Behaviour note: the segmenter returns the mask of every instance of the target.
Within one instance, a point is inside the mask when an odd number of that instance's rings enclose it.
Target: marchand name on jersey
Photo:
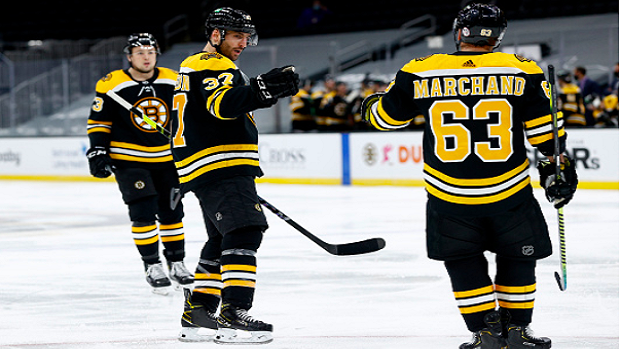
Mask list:
[[[511,75],[486,75],[483,76],[443,77],[437,77],[429,79],[414,80],[414,99],[442,97],[470,96],[503,95],[509,95],[520,96],[523,94],[526,80],[522,77]]]

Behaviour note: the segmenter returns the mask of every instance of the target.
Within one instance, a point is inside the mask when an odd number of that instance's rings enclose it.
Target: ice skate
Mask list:
[[[220,344],[265,344],[271,342],[273,339],[272,333],[273,329],[272,325],[252,318],[247,312],[247,310],[235,307],[229,304],[224,304],[217,319],[218,327],[218,331],[214,338],[214,342]]]
[[[507,332],[507,349],[547,349],[551,348],[551,340],[546,337],[535,337],[529,326],[520,326],[509,324]]]
[[[171,286],[171,283],[164,271],[163,267],[161,263],[157,263],[153,264],[145,264],[146,280],[152,288],[153,293],[161,295],[168,295],[169,291],[169,286]]]
[[[183,261],[178,261],[176,262],[168,262],[169,272],[169,277],[173,285],[175,290],[179,291],[185,288],[190,288],[194,281],[194,277],[184,265]]]
[[[182,329],[178,337],[179,341],[186,342],[203,342],[213,340],[214,334],[203,334],[199,333],[199,329],[204,329],[217,330],[216,314],[208,310],[201,304],[195,304],[191,302],[191,291],[187,288],[182,289],[185,297],[184,310],[181,321]]]
[[[506,349],[506,342],[502,335],[502,325],[500,319],[500,315],[496,310],[485,315],[484,321],[487,327],[479,331],[473,333],[471,341],[468,343],[464,343],[459,346],[459,349]]]

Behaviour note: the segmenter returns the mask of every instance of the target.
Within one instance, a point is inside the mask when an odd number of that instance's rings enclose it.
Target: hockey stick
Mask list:
[[[554,150],[554,156],[556,180],[560,179],[560,173],[561,169],[560,158],[559,133],[557,109],[557,93],[555,79],[555,70],[553,65],[549,65],[548,68],[549,80],[551,92],[551,110],[553,122]],[[561,291],[565,291],[567,287],[567,273],[566,252],[565,237],[564,222],[563,207],[557,209],[559,238],[560,246],[560,256],[561,276],[558,272],[554,272],[555,278]]]
[[[339,244],[330,244],[320,239],[298,224],[272,205],[265,201],[262,197],[258,196],[259,202],[298,231],[331,254],[336,255],[355,255],[368,253],[380,250],[385,246],[385,241],[381,238],[375,238],[351,243]],[[139,116],[150,125],[157,128],[160,133],[169,139],[171,138],[171,132],[144,115],[142,111],[132,105],[113,91],[111,90],[106,93],[109,96],[123,107]],[[174,191],[171,195],[171,202],[178,203],[181,194],[177,192],[178,196],[174,198]]]
[[[171,138],[171,134],[169,130],[160,125],[153,120],[148,117],[144,115],[143,111],[128,102],[120,96],[114,91],[110,89],[106,94],[124,108],[133,113],[140,116],[146,123],[168,138]]]
[[[341,244],[331,244],[322,240],[305,229],[278,209],[259,196],[260,203],[286,222],[329,253],[333,255],[343,256],[348,255],[358,255],[378,251],[385,247],[385,240],[381,238],[373,238],[356,242]]]

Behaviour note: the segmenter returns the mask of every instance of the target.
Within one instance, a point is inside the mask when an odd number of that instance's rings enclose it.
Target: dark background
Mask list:
[[[151,1],[141,2],[133,0],[85,1],[70,0],[66,1],[19,1],[3,12],[0,21],[0,44],[6,49],[16,42],[35,39],[39,40],[52,39],[98,39],[127,35],[133,32],[150,32],[158,36],[162,35],[164,23],[179,15],[186,15],[190,26],[189,32],[177,37],[174,41],[204,41],[203,26],[206,15],[216,7],[229,6],[245,10],[251,14],[261,38],[397,28],[407,21],[428,13],[436,16],[440,34],[449,31],[454,16],[468,1],[432,1],[360,0],[356,1],[326,0],[322,2],[332,13],[325,21],[311,30],[302,31],[296,28],[297,20],[303,9],[310,6],[313,1],[272,0],[268,1],[250,0],[225,1],[197,0],[166,2]],[[516,0],[512,1],[491,1],[504,10],[509,21],[516,19],[584,15],[601,13],[618,12],[618,1],[600,0],[563,0]]]

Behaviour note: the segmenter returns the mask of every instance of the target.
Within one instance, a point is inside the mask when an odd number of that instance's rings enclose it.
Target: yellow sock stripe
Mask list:
[[[211,274],[199,273],[195,273],[195,280],[217,280],[221,281],[221,274],[209,273]]]
[[[249,265],[231,264],[226,264],[228,265],[223,265],[221,266],[221,270],[222,272],[231,271],[241,271],[256,272],[256,266]]]
[[[518,302],[520,303],[508,302],[500,300],[499,299],[499,303],[500,307],[510,309],[533,309],[534,307],[534,301],[528,302]]]
[[[155,225],[151,225],[147,226],[142,226],[138,227],[136,226],[132,226],[131,229],[133,233],[140,233],[149,232],[156,229],[158,227]]]
[[[159,229],[162,230],[171,230],[183,228],[183,223],[181,222],[177,223],[171,224],[160,224]]]
[[[195,287],[193,291],[194,292],[198,293],[209,294],[219,296],[221,296],[221,290],[216,288],[210,288],[204,287],[206,288],[199,287]]]
[[[256,281],[234,279],[230,279],[223,282],[224,288],[227,287],[233,286],[244,287],[255,288]]]
[[[493,309],[495,309],[496,305],[495,302],[490,302],[486,303],[474,306],[464,307],[460,307],[459,309],[462,315],[463,314],[468,314],[485,311]]]
[[[536,284],[531,284],[533,285],[519,286],[509,286],[495,285],[495,291],[505,293],[530,293],[535,291],[536,289]]]
[[[492,293],[494,290],[492,285],[491,285],[472,290],[466,291],[454,291],[454,294],[455,298],[464,298],[482,295],[485,294]]]
[[[162,235],[161,237],[161,241],[163,242],[167,242],[180,241],[184,240],[184,234],[180,234],[178,235],[170,236],[166,236]]]
[[[136,245],[145,245],[152,244],[158,241],[159,237],[158,235],[157,235],[147,239],[135,239],[134,237],[134,241]]]

